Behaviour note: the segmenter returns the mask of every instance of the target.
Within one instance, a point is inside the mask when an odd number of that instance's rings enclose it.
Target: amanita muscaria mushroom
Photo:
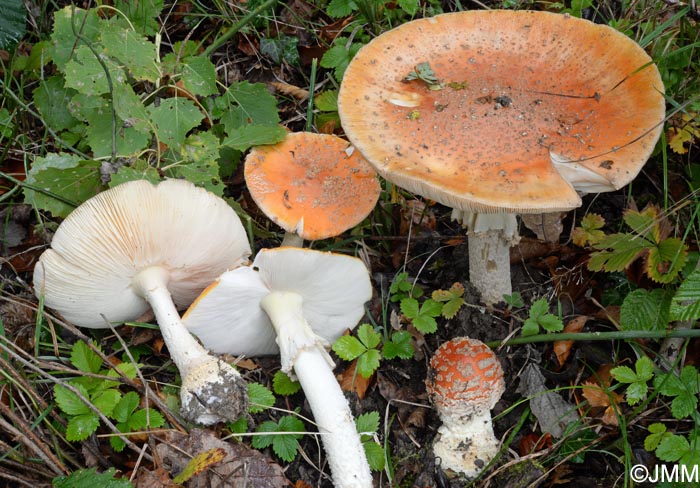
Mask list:
[[[300,247],[304,239],[315,240],[336,236],[358,224],[373,210],[381,190],[375,170],[345,140],[333,135],[300,132],[288,134],[282,142],[272,145],[258,146],[252,149],[246,158],[244,172],[247,186],[254,201],[267,216],[286,231],[282,245]]]
[[[433,446],[434,455],[443,469],[461,473],[469,478],[475,478],[497,453],[499,442],[494,435],[490,412],[500,398],[505,388],[502,368],[495,354],[483,342],[465,337],[457,337],[443,344],[438,348],[431,359],[426,382],[427,392],[440,417],[442,423]]]
[[[346,330],[354,328],[364,313],[364,305],[371,297],[371,286],[367,269],[359,258],[292,247],[260,250],[251,266],[238,268],[225,273],[200,295],[183,317],[184,323],[207,347],[216,352],[253,356],[281,353],[282,371],[297,375],[311,408],[329,464],[334,485],[341,488],[372,488],[372,477],[349,405],[333,374],[334,363],[325,349]]]
[[[245,232],[237,215],[224,200],[186,181],[166,180],[155,186],[147,181],[132,181],[103,192],[83,203],[61,223],[52,240],[51,247],[42,254],[34,270],[34,293],[44,297],[45,305],[61,313],[66,320],[78,326],[92,328],[108,328],[109,324],[134,320],[152,308],[170,354],[182,377],[181,397],[183,417],[194,422],[205,424],[234,420],[247,411],[247,386],[236,369],[212,355],[197,342],[182,324],[177,309],[189,305],[205,287],[224,271],[246,263],[250,250]]]
[[[515,214],[565,211],[581,206],[580,194],[616,190],[633,180],[651,153],[660,134],[665,114],[664,89],[658,70],[644,50],[628,37],[610,27],[563,15],[544,12],[495,10],[452,13],[411,21],[381,35],[359,50],[344,73],[337,106],[346,136],[382,176],[400,186],[455,209],[469,227],[470,279],[488,303],[498,302],[511,291],[509,248],[518,239]]]

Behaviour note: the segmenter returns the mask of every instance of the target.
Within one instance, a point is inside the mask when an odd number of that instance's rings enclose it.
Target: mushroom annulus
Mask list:
[[[462,474],[469,478],[475,478],[498,452],[499,441],[494,434],[490,412],[500,398],[505,388],[502,368],[497,358],[490,348],[480,341],[465,337],[458,337],[442,344],[436,351],[430,361],[426,383],[427,392],[442,422],[433,445],[433,452],[437,462],[443,469]]]
[[[250,250],[246,234],[237,215],[223,199],[184,180],[165,180],[156,185],[146,181],[134,181],[122,184],[98,194],[77,207],[59,226],[48,249],[42,254],[34,270],[34,289],[37,296],[43,296],[45,305],[59,312],[68,321],[80,327],[101,328],[136,319],[152,308],[171,357],[182,377],[181,410],[183,417],[195,423],[210,424],[220,421],[234,421],[247,411],[247,387],[239,372],[232,366],[210,354],[187,330],[181,321],[177,308],[188,306],[206,286],[225,270],[247,263]]]
[[[512,291],[509,250],[518,238],[516,214],[537,214],[571,210],[582,205],[580,194],[618,190],[633,180],[649,157],[663,129],[665,113],[664,87],[658,70],[646,52],[630,38],[612,28],[565,15],[531,11],[490,10],[451,13],[415,20],[383,33],[359,50],[345,71],[338,98],[338,110],[345,135],[382,176],[397,185],[448,206],[469,229],[468,236],[470,279],[488,305],[500,301]]]
[[[365,312],[364,305],[371,297],[372,291],[368,272],[362,261],[354,257],[293,247],[260,250],[250,266],[227,271],[202,293],[182,317],[186,327],[200,339],[205,346],[216,352],[251,356],[280,354],[282,371],[296,375],[308,400],[329,464],[334,485],[340,488],[372,488],[372,476],[350,407],[333,373],[334,363],[326,348],[346,330],[354,328]]]
[[[255,146],[249,153],[245,161],[244,175],[248,189],[257,206],[274,222],[286,231],[282,245],[301,247],[303,240],[317,240],[336,236],[360,223],[373,209],[379,197],[381,188],[375,170],[346,140],[333,135],[304,132],[288,133],[283,141],[273,145]]]

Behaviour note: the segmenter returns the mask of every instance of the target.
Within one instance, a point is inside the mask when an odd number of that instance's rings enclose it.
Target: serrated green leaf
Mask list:
[[[54,388],[54,398],[56,403],[63,412],[69,415],[82,415],[90,412],[90,408],[72,391],[65,387],[57,384]],[[87,389],[81,385],[73,384],[71,385],[78,389],[85,398],[89,397]]]
[[[558,332],[564,329],[564,324],[558,316],[551,314],[545,314],[538,319],[539,324],[548,332]]]
[[[425,315],[420,315],[412,320],[413,325],[416,329],[424,334],[428,334],[433,333],[437,330],[437,322],[433,317]]]
[[[116,114],[123,123],[124,126],[132,127],[140,132],[146,134],[150,134],[150,120],[147,109],[139,97],[128,83],[120,83],[114,86],[114,106]]]
[[[369,349],[357,359],[357,370],[360,375],[365,378],[370,378],[379,367],[381,357],[381,353],[375,349]]]
[[[74,56],[67,63],[64,71],[65,81],[65,86],[74,89],[80,93],[91,96],[96,96],[110,93],[110,87],[105,68],[106,67],[111,78],[112,86],[116,86],[119,83],[124,83],[127,81],[124,72],[116,63],[106,56],[100,56],[102,64],[97,58],[93,52],[86,46],[79,46],[75,51]]]
[[[696,394],[699,392],[700,384],[700,377],[698,371],[693,365],[688,365],[683,367],[681,371],[680,378],[681,382],[685,385],[687,391],[691,394]]]
[[[286,136],[287,132],[282,126],[252,125],[246,125],[232,130],[221,144],[240,151],[245,151],[251,147],[259,145],[265,145],[274,144],[282,141]]]
[[[88,344],[81,340],[76,342],[71,349],[71,362],[75,367],[81,371],[93,373],[98,373],[102,364],[102,360],[99,355],[90,348]]]
[[[272,392],[267,388],[261,384],[257,383],[249,382],[247,386],[248,390],[249,404],[249,413],[258,413],[263,411],[268,408],[273,406],[275,402],[275,398]]]
[[[443,304],[432,299],[428,299],[423,302],[420,308],[420,315],[423,316],[437,317],[441,315],[443,307]]]
[[[216,70],[214,65],[209,59],[204,56],[192,56],[184,59],[180,70],[181,74],[181,79],[185,88],[195,95],[206,97],[218,93],[216,82]]]
[[[529,318],[524,321],[523,326],[521,330],[521,335],[526,336],[535,335],[539,333],[539,323],[534,318]]]
[[[621,383],[633,383],[638,381],[638,376],[630,367],[626,366],[618,366],[610,370],[610,374],[612,375],[615,380]]]
[[[419,305],[418,301],[414,298],[405,298],[401,300],[400,305],[401,313],[410,319],[418,317],[419,313]]]
[[[184,143],[187,133],[201,122],[204,117],[200,111],[191,100],[183,98],[170,98],[161,101],[159,107],[151,107],[149,110],[155,129],[156,134],[159,140],[172,148],[178,148]]]
[[[339,18],[349,16],[352,12],[357,10],[357,4],[352,0],[331,0],[327,6],[325,10],[326,14],[333,18]]]
[[[279,432],[289,432],[292,437],[296,438],[301,438],[305,429],[303,422],[299,418],[291,415],[287,415],[280,418],[279,423]]]
[[[295,394],[301,389],[301,384],[297,381],[292,381],[287,374],[281,371],[277,371],[273,377],[273,390],[277,395],[287,396]]]
[[[420,5],[419,0],[398,0],[397,4],[402,10],[411,16],[414,16],[417,12]]]
[[[587,267],[592,271],[599,271],[604,270],[609,272],[622,271],[641,255],[642,251],[651,247],[651,243],[641,238],[626,234],[617,233],[605,236],[600,242],[594,245],[594,248],[599,250],[592,253]]]
[[[26,29],[26,10],[22,0],[4,0],[2,7],[2,15],[0,15],[0,49],[7,49],[12,45],[17,44],[24,34]]]
[[[671,462],[678,461],[686,452],[690,450],[690,446],[686,438],[679,435],[671,434],[662,438],[655,451],[656,456],[662,461]]]
[[[275,436],[273,435],[257,435],[252,437],[251,444],[254,448],[259,449],[264,449],[272,444]],[[256,433],[273,433],[278,431],[278,424],[273,421],[264,421],[257,426]]]
[[[135,391],[130,391],[123,396],[111,412],[111,417],[121,423],[126,423],[134,411],[138,406],[140,402],[139,396]]]
[[[457,297],[448,301],[443,305],[442,310],[442,316],[447,319],[451,319],[455,317],[458,312],[465,302],[462,297]]]
[[[376,410],[362,414],[355,419],[355,423],[356,427],[358,433],[374,433],[378,431],[379,427],[379,414]]]
[[[48,126],[55,131],[59,132],[74,126],[80,122],[70,112],[67,107],[69,101],[76,92],[73,90],[65,87],[63,77],[57,75],[41,81],[39,85],[33,92],[33,97],[34,103]]]
[[[77,8],[66,7],[54,13],[54,22],[49,53],[59,70],[65,72],[65,66],[74,54],[75,49],[78,44],[73,28],[88,42],[96,42],[99,36],[100,22],[96,9],[91,9],[87,11]],[[70,17],[72,9],[75,14],[74,18]]]
[[[633,406],[646,397],[648,391],[648,387],[645,382],[637,381],[629,385],[625,393],[626,400],[628,404]]]
[[[601,229],[604,227],[605,221],[603,217],[594,213],[588,213],[581,219],[581,226],[574,229],[572,237],[572,241],[579,246],[593,245],[598,243],[605,235]]]
[[[648,276],[654,281],[660,283],[669,283],[675,280],[684,267],[687,260],[687,246],[680,238],[668,238],[658,243],[655,247],[651,247],[646,257],[645,266],[645,270]]]
[[[668,324],[671,299],[671,294],[663,289],[658,288],[650,291],[643,289],[634,290],[626,295],[623,301],[620,311],[620,328],[623,330],[665,330]]]
[[[132,77],[137,80],[156,82],[161,78],[160,64],[156,45],[135,31],[123,27],[115,22],[102,22],[101,29],[101,40],[104,47],[104,52],[115,59],[126,68]]]
[[[96,468],[91,468],[87,469],[82,469],[75,471],[69,475],[65,476],[60,476],[53,479],[52,484],[53,488],[93,488],[97,487],[104,488],[132,488],[133,485],[126,479],[115,479],[116,473],[115,468],[110,468],[101,473],[97,473]]]
[[[176,178],[183,178],[198,186],[202,187],[214,194],[218,196],[223,196],[224,190],[224,185],[220,178],[219,170],[219,166],[216,160],[210,159],[186,163],[175,166],[169,170],[166,174]]]
[[[104,390],[96,393],[91,400],[95,407],[97,407],[105,416],[111,416],[112,412],[121,399],[122,395],[118,390],[111,388]]]
[[[150,36],[156,34],[160,27],[157,19],[163,8],[164,4],[164,0],[115,0],[114,7],[127,16],[131,24],[139,33]]]
[[[670,318],[673,320],[681,320],[685,321],[692,320],[696,320],[700,318],[700,269],[697,269],[685,278],[676,291],[672,299],[670,309]]]
[[[374,330],[370,324],[361,324],[358,328],[356,333],[359,340],[365,347],[369,349],[376,348],[381,341],[381,335]]]
[[[127,424],[129,429],[125,432],[133,432],[142,430],[146,428],[157,428],[162,426],[166,423],[164,417],[157,411],[151,408],[145,409],[142,408],[135,411],[129,418]]]
[[[383,448],[376,442],[372,441],[363,442],[363,446],[368,463],[371,469],[375,471],[383,471],[385,466],[386,459],[385,458],[385,452]]]
[[[314,104],[316,108],[321,111],[330,112],[336,112],[338,109],[338,90],[327,90],[317,94],[314,98]]]
[[[224,125],[226,132],[230,137],[235,130],[250,125],[256,125],[274,127],[278,125],[280,120],[276,100],[269,92],[263,83],[234,82],[219,99],[226,107],[226,112],[221,116],[220,120]]]
[[[686,388],[682,383],[679,377],[674,372],[668,372],[670,373],[656,376],[653,381],[654,387],[658,392],[666,396],[677,396],[684,392]]]
[[[636,361],[635,366],[636,373],[639,380],[644,382],[648,381],[653,378],[654,370],[654,365],[650,358],[646,356],[642,356]]]
[[[99,110],[88,114],[88,125],[86,129],[86,139],[93,152],[94,158],[103,158],[110,157],[112,152],[113,130],[112,118],[109,112],[100,112]],[[151,133],[143,130],[140,124],[132,126],[116,117],[116,156],[119,157],[129,158],[138,154],[151,142]]]
[[[402,359],[412,359],[415,352],[412,344],[411,343],[411,334],[406,331],[399,331],[393,333],[390,341],[384,343],[382,350],[383,356],[387,359],[392,359],[398,357]]]
[[[331,349],[342,359],[348,361],[352,361],[367,351],[367,349],[357,338],[347,335],[339,337],[333,344]]]
[[[625,211],[623,215],[623,219],[627,225],[631,228],[634,233],[644,236],[649,235],[651,229],[657,226],[658,213],[655,208],[650,206],[641,211],[642,212],[630,209]]]
[[[697,410],[698,400],[696,396],[686,391],[684,391],[674,398],[671,404],[671,412],[675,419],[683,419],[688,417]]]
[[[272,446],[275,453],[279,458],[286,462],[292,462],[296,456],[298,448],[298,440],[289,435],[278,435],[274,436]]]
[[[39,208],[50,212],[56,217],[65,217],[74,210],[75,206],[67,204],[64,200],[72,202],[77,206],[98,193],[103,187],[99,174],[100,163],[96,161],[82,161],[77,158],[66,157],[62,159],[66,166],[60,168],[46,164],[56,162],[54,158],[44,160],[38,159],[33,164],[28,176],[27,181],[37,187],[43,188],[52,195],[47,194],[36,191],[25,189],[25,201]],[[70,166],[69,161],[73,161],[74,166]],[[51,196],[55,194],[58,198]]]
[[[99,418],[97,414],[91,411],[88,413],[74,416],[69,419],[66,431],[66,439],[71,442],[76,441],[83,441],[93,433],[95,432],[99,424]]]
[[[144,161],[138,160],[130,166],[122,166],[116,173],[111,175],[111,179],[109,183],[110,188],[129,181],[140,180],[145,180],[155,184],[161,180],[161,177],[157,169],[149,165]]]
[[[540,298],[531,305],[529,313],[529,317],[537,321],[540,317],[548,313],[549,307],[549,302],[544,298]]]
[[[653,423],[648,426],[648,431],[651,433],[644,439],[644,446],[645,450],[650,452],[655,450],[658,446],[661,440],[665,437],[672,434],[666,432],[666,427],[661,423]]]

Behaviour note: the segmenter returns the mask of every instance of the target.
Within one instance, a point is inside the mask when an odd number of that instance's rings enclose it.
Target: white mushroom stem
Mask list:
[[[443,470],[449,469],[455,472],[462,473],[469,478],[475,478],[498,452],[499,442],[494,434],[490,412],[488,409],[482,412],[476,412],[466,418],[456,419],[452,415],[439,412],[442,422],[433,449],[436,460]]]
[[[334,486],[338,488],[371,488],[373,484],[369,466],[349,405],[332,371],[333,362],[325,349],[325,342],[314,333],[303,316],[301,295],[292,292],[274,291],[261,300],[261,307],[267,314],[277,333],[277,340],[280,350],[283,371],[288,372],[293,368],[303,389],[315,419],[330,467]]]
[[[212,355],[191,335],[182,322],[168,289],[169,273],[163,268],[155,266],[147,268],[136,275],[132,282],[135,292],[144,298],[152,308],[171,357],[182,377],[181,398],[183,416],[192,422],[208,425],[222,421],[234,421],[247,411],[247,388],[240,374],[236,369]]]
[[[280,247],[292,247],[303,248],[303,238],[298,234],[296,232],[286,231],[282,242]]]
[[[460,221],[468,227],[468,244],[470,281],[480,293],[483,302],[487,304],[497,303],[503,300],[503,296],[512,294],[512,287],[510,261],[510,248],[518,242],[516,215],[512,214],[479,214],[453,210],[452,217]]]

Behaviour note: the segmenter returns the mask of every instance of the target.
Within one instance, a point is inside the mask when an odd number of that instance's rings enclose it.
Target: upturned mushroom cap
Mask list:
[[[260,306],[261,300],[273,291],[286,291],[301,295],[303,299],[303,315],[317,336],[331,343],[346,330],[354,328],[365,312],[364,305],[371,297],[372,291],[367,269],[359,259],[348,256],[292,247],[282,247],[273,249],[263,249],[256,256],[251,266],[234,269],[223,274],[199,296],[183,316],[184,325],[203,342],[207,348],[215,352],[252,356],[278,354],[279,350],[276,340],[276,334],[268,316]]]
[[[245,263],[250,253],[247,237],[237,214],[221,199],[185,180],[167,180],[156,185],[143,181],[134,181],[120,185],[99,194],[82,204],[61,223],[52,240],[51,247],[42,254],[34,272],[34,285],[36,293],[44,296],[45,305],[59,311],[69,321],[78,326],[94,328],[108,328],[102,315],[111,322],[121,322],[135,319],[149,309],[149,305],[131,283],[139,272],[152,266],[168,268],[168,289],[176,306],[188,306],[206,286],[225,270]]]
[[[270,219],[288,232],[294,232],[304,239],[311,240],[322,239],[338,235],[361,222],[374,208],[380,193],[380,187],[375,171],[356,150],[341,138],[331,135],[303,132],[288,134],[284,141],[274,145],[258,146],[251,150],[245,161],[245,179],[251,195],[258,206]]]
[[[615,29],[564,15],[542,12],[494,10],[452,13],[411,21],[381,35],[359,50],[345,72],[338,100],[341,123],[350,141],[387,180],[456,209],[484,212],[538,213],[573,209],[581,204],[578,192],[590,193],[618,189],[634,179],[651,153],[660,134],[665,113],[664,90],[658,70],[641,47]],[[416,79],[406,82],[406,76],[427,62],[438,84]]]
[[[505,387],[501,365],[492,350],[481,341],[465,337],[458,337],[442,344],[436,351],[431,359],[426,382],[426,388],[431,400],[442,417],[446,415],[456,419],[492,409],[503,394]]]

